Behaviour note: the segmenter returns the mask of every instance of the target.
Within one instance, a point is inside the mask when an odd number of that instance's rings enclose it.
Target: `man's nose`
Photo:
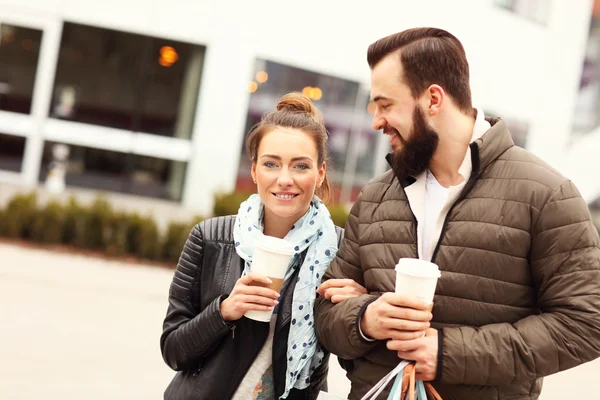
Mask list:
[[[376,111],[373,117],[372,122],[372,126],[373,130],[381,130],[385,126],[386,122],[384,118],[380,115],[378,111]]]

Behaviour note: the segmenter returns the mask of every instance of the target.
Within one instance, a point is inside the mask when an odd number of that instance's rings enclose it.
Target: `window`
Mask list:
[[[589,208],[591,213],[592,219],[596,227],[600,234],[600,197],[599,197],[589,205]]]
[[[540,24],[545,25],[547,22],[549,17],[551,6],[551,0],[494,0],[495,5],[513,12]]]
[[[163,136],[189,139],[192,131],[205,48],[197,45],[72,23],[65,23],[60,48],[54,86],[54,92],[50,115],[55,118],[154,134]]]
[[[26,139],[23,137],[4,134],[0,134],[0,170],[4,171],[21,172],[22,164],[25,148],[25,143]]]
[[[43,31],[6,24],[0,24],[0,110],[24,114],[30,114],[38,62]]]
[[[573,129],[572,133],[576,136],[593,132],[600,124],[600,50],[600,0],[594,0],[591,21],[585,56],[583,63],[579,91],[575,106],[573,122]]]
[[[66,173],[66,185],[120,192],[177,201],[181,199],[184,180],[187,163],[163,159],[78,146],[68,145],[69,152]],[[44,148],[40,181],[45,181],[53,161],[53,151],[56,143],[46,142]]]

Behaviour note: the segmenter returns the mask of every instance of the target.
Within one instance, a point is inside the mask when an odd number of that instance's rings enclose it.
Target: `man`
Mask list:
[[[352,384],[350,399],[358,399],[403,359],[416,361],[417,380],[431,381],[443,399],[538,399],[543,377],[584,363],[600,356],[600,241],[585,203],[572,183],[531,153],[514,145],[505,123],[499,118],[485,118],[481,110],[472,108],[467,60],[461,42],[447,31],[418,27],[380,39],[368,48],[368,61],[372,71],[372,100],[377,104],[372,127],[388,135],[393,149],[392,170],[370,181],[356,200],[346,225],[345,240],[324,278],[352,279],[366,288],[368,293],[336,304],[328,299],[343,295],[343,290],[322,285],[315,311],[317,334],[323,346],[343,359],[353,360],[347,371]],[[395,264],[403,257],[431,260],[441,269],[432,312],[419,300],[394,294]]]

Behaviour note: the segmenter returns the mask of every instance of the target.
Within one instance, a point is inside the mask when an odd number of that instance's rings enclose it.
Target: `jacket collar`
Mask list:
[[[472,166],[471,177],[478,175],[480,171],[484,169],[488,166],[507,150],[514,145],[512,137],[505,122],[501,118],[493,117],[486,117],[485,120],[492,126],[485,133],[471,144],[471,162]],[[417,181],[416,177],[409,176],[398,171],[396,175],[402,187],[405,188],[411,185]],[[387,163],[393,168],[393,153],[386,154]],[[475,145],[478,151],[472,151]]]

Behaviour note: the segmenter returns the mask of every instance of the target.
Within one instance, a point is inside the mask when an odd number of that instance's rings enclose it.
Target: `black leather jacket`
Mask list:
[[[165,391],[164,398],[170,400],[231,399],[268,337],[269,324],[258,322],[245,318],[230,323],[223,320],[220,310],[220,304],[232,290],[243,269],[243,261],[236,253],[233,238],[233,227],[235,216],[213,218],[202,222],[193,228],[181,254],[169,291],[169,304],[160,341],[163,358],[172,369],[179,371]],[[293,290],[297,279],[290,279],[281,296],[273,343],[273,357],[274,387],[277,398],[284,392],[285,385],[287,341],[289,332]],[[320,390],[326,391],[329,354],[327,353],[320,367],[312,374],[310,387],[303,390],[292,389],[287,400],[303,400],[316,399]],[[344,231],[336,227],[339,240]]]

